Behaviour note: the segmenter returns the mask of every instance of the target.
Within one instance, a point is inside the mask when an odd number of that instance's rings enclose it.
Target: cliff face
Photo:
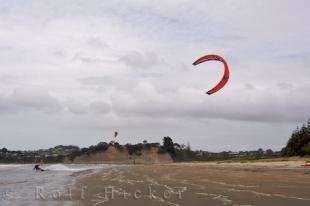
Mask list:
[[[141,155],[129,155],[127,149],[119,150],[113,146],[109,146],[107,150],[100,152],[95,153],[88,155],[83,155],[76,157],[73,161],[73,163],[104,163],[127,164],[143,164],[166,163],[170,163],[173,161],[171,157],[168,153],[160,154],[158,152],[158,148],[154,147],[152,147],[149,149],[144,149],[141,151]]]

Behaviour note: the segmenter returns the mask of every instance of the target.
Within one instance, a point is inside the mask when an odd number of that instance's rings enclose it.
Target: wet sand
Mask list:
[[[295,162],[247,163],[180,163],[156,165],[134,165],[126,167],[115,168],[79,178],[75,185],[74,194],[73,198],[76,205],[151,205],[170,205],[174,206],[181,205],[248,205],[269,205],[278,206],[293,205],[297,206],[306,205],[310,205],[310,169],[299,166],[305,162]]]

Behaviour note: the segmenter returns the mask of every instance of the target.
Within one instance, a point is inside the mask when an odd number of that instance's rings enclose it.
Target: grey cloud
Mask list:
[[[293,87],[293,85],[289,83],[285,82],[280,82],[276,84],[278,85],[277,86],[281,89],[292,89]]]
[[[296,91],[291,93],[291,97],[287,97],[288,93],[276,94],[273,91],[269,92],[274,88],[267,88],[248,95],[247,99],[238,99],[239,95],[226,99],[213,97],[218,100],[208,100],[200,101],[197,99],[187,100],[181,98],[187,95],[184,93],[174,94],[168,98],[156,98],[156,96],[160,96],[160,94],[153,94],[154,99],[144,99],[125,96],[119,99],[113,99],[113,108],[118,115],[129,116],[140,116],[152,118],[189,118],[194,120],[197,119],[219,119],[244,121],[261,122],[295,122],[301,119],[306,119],[309,117],[310,113],[307,105],[310,104],[310,98],[305,98],[304,93],[300,93]],[[290,100],[292,98],[295,100]]]
[[[110,79],[111,78],[104,76],[100,77],[90,76],[92,77],[87,77],[79,79],[77,81],[87,85],[99,85],[110,84],[114,82],[115,84],[114,80]]]
[[[10,46],[4,46],[0,45],[0,52],[12,51],[10,50],[14,49]]]
[[[149,52],[141,53],[136,51],[132,51],[121,57],[119,60],[128,66],[135,69],[144,69],[146,70],[156,65],[161,64],[163,63],[161,59],[153,52]]]
[[[88,86],[92,86],[94,89],[99,91],[99,90],[103,91],[112,87],[118,89],[118,90],[127,91],[134,89],[135,86],[137,85],[138,81],[131,77],[115,76],[91,76],[89,77],[81,78],[77,80],[79,82],[83,84]]]
[[[67,111],[76,115],[89,115],[90,113],[99,114],[106,114],[110,112],[111,110],[111,105],[104,101],[100,100],[96,100],[86,105],[78,101],[78,100],[69,99],[67,100],[62,102],[62,103],[67,110]]]
[[[247,83],[243,86],[247,89],[250,90],[255,90],[256,89],[254,85],[250,83]]]
[[[109,48],[108,44],[103,42],[99,37],[90,37],[86,39],[86,44],[96,49],[104,49]]]
[[[87,113],[88,109],[88,107],[82,104],[75,100],[69,99],[62,102],[63,103],[65,108],[66,108],[66,110],[70,112],[78,115]]]
[[[99,58],[96,58],[88,55],[84,55],[79,53],[77,54],[73,57],[73,60],[77,60],[83,63],[88,64],[94,64],[103,62],[103,60]]]
[[[95,112],[97,114],[106,114],[110,112],[111,110],[111,105],[103,101],[95,101],[91,103],[90,106],[91,111]]]
[[[144,72],[146,73],[142,73],[139,75],[143,78],[159,78],[163,76],[163,74],[162,73],[150,72]]]
[[[0,82],[3,84],[9,84],[18,82],[19,79],[20,81],[21,77],[17,75],[3,74],[1,75],[0,76]]]
[[[25,89],[19,88],[14,90],[8,95],[3,98],[2,99],[2,111],[7,112],[3,109],[7,109],[11,112],[22,112],[24,108],[25,109],[28,109],[36,111],[40,111],[49,113],[56,112],[60,111],[62,108],[58,100],[46,91],[39,89],[31,88],[33,89]]]
[[[1,114],[6,113],[14,113],[15,111],[14,112],[14,107],[11,105],[9,103],[6,98],[0,97],[0,112]]]
[[[53,55],[57,57],[65,58],[67,55],[65,51],[61,50],[56,50],[52,52]]]

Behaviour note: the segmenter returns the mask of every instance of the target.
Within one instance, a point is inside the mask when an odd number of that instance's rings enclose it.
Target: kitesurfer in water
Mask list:
[[[46,171],[44,169],[40,168],[40,165],[38,164],[36,164],[33,169],[33,170],[38,171]]]

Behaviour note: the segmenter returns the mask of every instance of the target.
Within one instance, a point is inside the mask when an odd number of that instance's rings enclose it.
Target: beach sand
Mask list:
[[[292,161],[290,162],[266,162],[244,163],[182,163],[147,165],[131,165],[127,167],[114,168],[90,175],[81,177],[77,180],[73,194],[73,200],[79,205],[150,205],[169,205],[173,206],[182,205],[262,205],[277,205],[281,206],[290,205],[310,205],[310,169],[299,166],[305,162],[299,161]]]

